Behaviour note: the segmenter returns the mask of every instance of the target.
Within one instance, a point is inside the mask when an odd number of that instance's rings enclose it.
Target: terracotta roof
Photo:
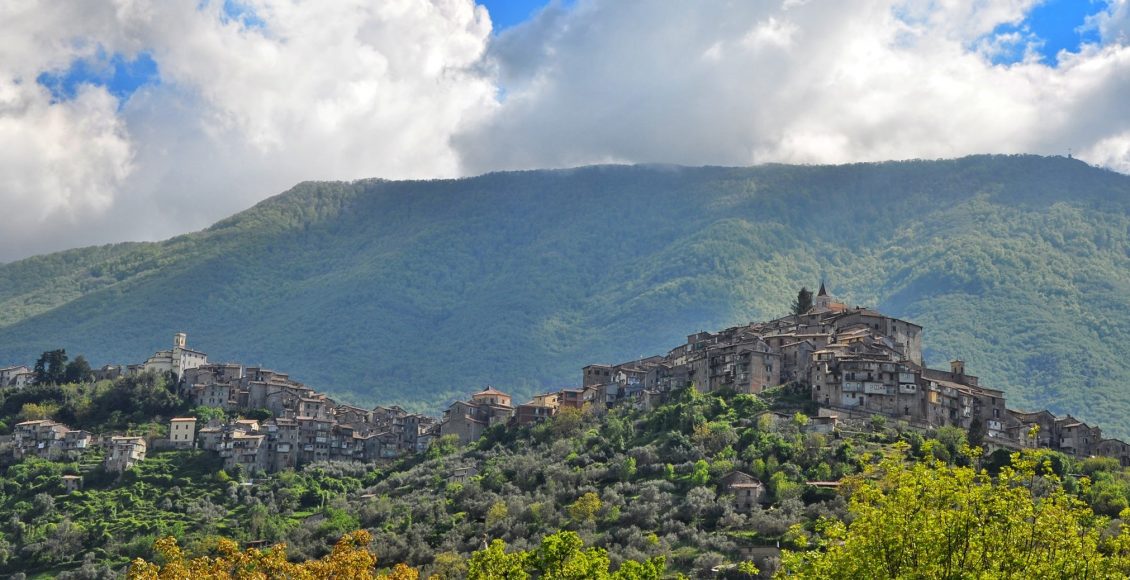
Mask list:
[[[488,386],[481,391],[474,394],[473,396],[488,395],[494,395],[509,396],[509,395],[490,386]]]

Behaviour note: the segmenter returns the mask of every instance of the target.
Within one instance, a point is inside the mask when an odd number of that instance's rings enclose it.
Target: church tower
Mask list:
[[[814,306],[819,309],[829,309],[832,299],[827,292],[823,281],[822,281],[817,295],[814,300]]]

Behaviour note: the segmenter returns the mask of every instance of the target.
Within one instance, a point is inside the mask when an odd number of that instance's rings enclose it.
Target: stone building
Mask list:
[[[722,494],[732,494],[735,511],[749,513],[759,504],[764,492],[764,487],[762,483],[752,476],[740,471],[733,471],[721,478],[719,487]]]
[[[0,368],[0,387],[11,387],[21,389],[34,383],[35,376],[32,369],[23,365],[19,365]]]
[[[478,439],[487,428],[495,425],[508,423],[514,414],[510,396],[492,387],[488,387],[472,395],[471,401],[456,401],[445,411],[443,419],[439,424],[439,432],[441,436],[456,435],[463,444]]]
[[[50,419],[24,421],[15,425],[13,431],[13,453],[16,460],[31,455],[54,460],[63,457],[73,457],[91,446],[92,436],[88,431],[71,429]]]
[[[78,475],[63,475],[61,479],[64,487],[65,493],[69,494],[78,491],[82,490],[83,484],[83,477]]]
[[[107,471],[119,473],[126,471],[145,459],[147,450],[147,445],[143,437],[136,436],[112,436],[103,463]]]
[[[195,436],[196,418],[174,418],[170,420],[169,435],[169,439],[174,448],[192,448],[195,444]]]
[[[157,352],[135,369],[146,372],[151,371],[160,373],[172,371],[179,379],[186,370],[199,367],[207,364],[207,354],[187,347],[187,335],[181,332],[175,334],[172,349]]]

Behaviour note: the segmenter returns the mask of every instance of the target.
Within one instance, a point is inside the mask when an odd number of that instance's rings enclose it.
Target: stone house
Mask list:
[[[12,387],[21,389],[33,383],[35,375],[32,369],[24,365],[19,365],[0,368],[0,387]]]
[[[755,506],[759,504],[764,493],[764,487],[762,483],[752,476],[740,471],[732,471],[720,479],[719,486],[721,493],[734,495],[734,510],[744,513],[749,513]]]
[[[64,475],[61,477],[65,492],[65,493],[69,494],[82,489],[83,485],[83,477],[78,475]]]
[[[28,455],[32,455],[49,459],[56,459],[64,453],[64,442],[67,433],[72,431],[68,427],[54,421],[44,419],[26,421],[16,424],[13,431],[13,451],[16,459],[20,459]]]
[[[268,453],[267,438],[265,434],[240,431],[234,431],[226,439],[219,455],[224,459],[224,470],[233,470],[237,467],[241,468],[245,474],[249,475],[259,471],[267,471],[270,466]]]
[[[136,436],[112,436],[103,463],[107,471],[119,473],[126,471],[145,459],[147,450],[147,445],[143,437]]]
[[[170,420],[169,435],[169,439],[174,448],[192,448],[195,444],[195,436],[196,418],[188,417],[190,418],[174,418]]]
[[[548,405],[531,402],[517,406],[515,414],[515,421],[518,426],[524,426],[533,423],[542,422],[551,417],[556,413],[556,408]]]
[[[511,396],[492,387],[488,387],[472,395],[470,402],[458,401],[454,403],[445,411],[443,419],[439,425],[440,436],[455,435],[465,444],[478,439],[487,428],[500,424],[507,424],[514,415],[514,409],[511,405]]]
[[[68,430],[64,433],[63,442],[63,449],[64,453],[77,453],[90,448],[93,441],[93,434],[84,430]]]
[[[599,364],[591,364],[582,368],[582,387],[587,387],[592,385],[605,384],[612,382],[612,369],[611,365]]]
[[[584,388],[567,388],[560,391],[556,402],[556,407],[561,408],[572,408],[579,409],[583,408],[584,402],[583,398]],[[554,406],[552,401],[546,403]]]
[[[1117,459],[1122,466],[1126,467],[1130,466],[1130,445],[1118,439],[1102,439],[1095,447],[1095,453],[1100,456],[1105,457],[1109,457]]]
[[[477,440],[489,426],[488,407],[462,401],[456,401],[445,411],[443,419],[440,423],[440,436],[456,435],[462,444]]]
[[[491,405],[503,407],[511,407],[511,396],[490,386],[489,386],[480,391],[471,395],[471,402],[483,405]]]
[[[467,466],[451,469],[446,480],[450,483],[457,483],[464,484],[472,477],[478,474],[478,469],[474,466]]]

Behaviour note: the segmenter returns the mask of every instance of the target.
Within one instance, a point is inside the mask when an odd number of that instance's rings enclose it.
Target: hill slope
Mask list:
[[[1101,424],[1113,433],[1130,434],[1130,368],[1121,354],[1130,332],[1130,178],[1062,158],[980,156],[948,161],[898,162],[825,167],[763,166],[748,168],[606,167],[492,174],[456,181],[306,183],[202,231],[162,242],[81,249],[0,265],[0,362],[30,362],[41,351],[63,346],[96,362],[139,362],[181,330],[213,357],[285,370],[298,380],[360,402],[400,403],[430,409],[485,382],[523,394],[577,382],[580,366],[666,351],[692,331],[781,316],[800,285],[826,278],[832,291],[850,303],[869,305],[926,326],[927,357],[936,364],[959,356],[988,383],[1006,389],[1013,408],[1044,406]]]

